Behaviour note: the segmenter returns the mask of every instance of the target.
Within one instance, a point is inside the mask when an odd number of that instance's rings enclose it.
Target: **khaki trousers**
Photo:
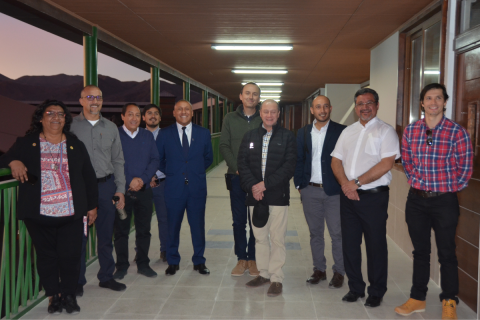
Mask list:
[[[261,276],[268,279],[272,282],[278,282],[282,283],[284,276],[282,269],[286,259],[285,239],[287,228],[287,220],[288,206],[269,206],[269,218],[266,225],[262,228],[256,228],[252,222],[252,227],[255,238],[256,262],[258,268]],[[250,206],[250,215],[253,215],[254,206]]]

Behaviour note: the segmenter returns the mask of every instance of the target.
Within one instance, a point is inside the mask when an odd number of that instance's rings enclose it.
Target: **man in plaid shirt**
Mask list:
[[[404,131],[402,142],[402,161],[407,178],[411,187],[408,195],[405,212],[406,220],[414,249],[413,283],[409,300],[404,304],[394,309],[397,313],[406,316],[416,312],[425,312],[427,287],[430,275],[431,227],[435,231],[435,235],[441,269],[441,282],[442,292],[440,296],[443,308],[442,319],[457,319],[456,308],[458,301],[457,295],[459,290],[455,238],[456,229],[459,215],[459,206],[457,196],[457,192],[465,188],[472,174],[473,155],[471,142],[467,131],[460,125],[448,119],[444,115],[445,106],[448,99],[448,95],[444,86],[437,83],[426,85],[420,95],[421,108],[426,117],[411,124]]]

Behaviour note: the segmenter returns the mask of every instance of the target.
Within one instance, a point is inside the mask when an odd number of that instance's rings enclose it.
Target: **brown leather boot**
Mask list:
[[[338,288],[342,287],[342,286],[344,282],[344,276],[337,272],[334,272],[334,274],[329,284],[329,287],[332,288]]]
[[[324,280],[326,280],[326,273],[325,271],[323,272],[319,270],[315,270],[313,274],[305,281],[311,284],[317,284],[321,281]]]

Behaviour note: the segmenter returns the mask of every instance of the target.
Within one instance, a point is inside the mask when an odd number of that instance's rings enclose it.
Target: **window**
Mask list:
[[[461,33],[471,29],[476,26],[480,25],[480,0],[463,0],[462,3],[461,31]]]

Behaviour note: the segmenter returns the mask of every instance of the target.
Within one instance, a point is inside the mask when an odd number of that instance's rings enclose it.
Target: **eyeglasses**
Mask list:
[[[426,130],[427,138],[426,142],[429,146],[433,145],[433,139],[432,130],[428,129],[430,130]]]
[[[65,112],[48,111],[45,112],[45,113],[49,118],[53,118],[57,116],[59,117],[57,118],[64,118],[65,116]]]
[[[87,96],[81,98],[85,98],[89,101],[94,101],[96,99],[98,101],[102,101],[103,99],[104,98],[100,95],[96,96],[91,95],[87,95]]]
[[[377,104],[375,103],[377,102],[368,101],[370,102],[364,103],[360,103],[356,104],[356,107],[364,107],[362,106],[372,107]]]

